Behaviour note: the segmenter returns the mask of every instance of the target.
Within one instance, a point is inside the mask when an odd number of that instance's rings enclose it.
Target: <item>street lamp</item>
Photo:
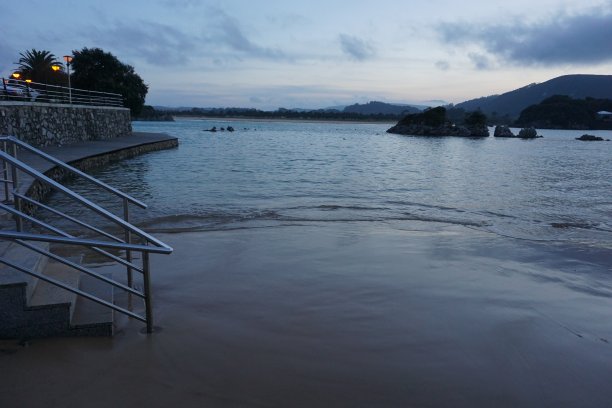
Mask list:
[[[51,69],[56,72],[60,70],[61,68],[61,66],[59,65],[53,65],[52,64]]]
[[[14,72],[11,76],[15,79],[19,79],[21,75],[19,72]]]
[[[69,96],[69,101],[70,105],[72,103],[71,92],[70,71],[70,65],[73,59],[73,57],[69,55],[67,55],[63,56],[63,58],[66,63],[67,69],[68,80]]]

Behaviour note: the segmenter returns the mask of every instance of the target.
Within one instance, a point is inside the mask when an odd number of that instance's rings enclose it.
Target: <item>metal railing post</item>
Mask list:
[[[145,251],[142,252],[143,266],[143,290],[145,297],[144,299],[145,303],[145,313],[146,317],[147,333],[153,333],[154,329],[153,324],[152,301],[152,297],[150,277],[150,270],[149,253]]]
[[[13,192],[18,192],[19,186],[19,180],[18,171],[17,167],[13,165],[12,170]],[[14,207],[17,211],[21,212],[21,201],[19,197],[13,194]],[[16,230],[20,232],[23,231],[23,221],[21,217],[17,216],[16,219]],[[12,156],[17,160],[18,153],[18,149],[17,145],[13,143],[12,146]]]
[[[8,100],[10,99],[8,93],[6,86],[6,82],[4,78],[2,78],[2,82],[4,93],[4,99]]]
[[[0,168],[0,174],[4,173],[5,195],[13,200],[12,204],[0,202],[0,210],[13,215],[17,223],[16,231],[0,230],[0,240],[7,239],[87,275],[128,292],[128,308],[122,307],[60,281],[8,261],[0,256],[0,263],[35,277],[145,323],[147,333],[154,333],[150,254],[155,253],[171,254],[172,248],[130,223],[129,205],[133,204],[143,208],[148,207],[134,198],[58,160],[12,136],[1,136],[0,159],[3,163]],[[19,149],[34,154],[95,184],[120,197],[123,202],[123,219],[119,215],[112,213],[50,178],[18,159]],[[108,233],[87,223],[28,197],[20,192],[19,178],[24,175],[37,180],[53,190],[62,193],[86,208],[113,222],[124,229],[125,241],[115,234]],[[50,244],[83,246],[127,267],[129,285],[98,274],[88,268],[25,241],[46,242]],[[45,210],[97,233],[107,238],[102,240],[78,238],[35,217],[24,213],[22,209],[31,205],[41,210]],[[145,314],[132,312],[132,294],[144,302]],[[133,271],[143,273],[143,290],[134,289]],[[46,232],[42,234],[24,232],[30,225],[43,228]],[[142,265],[133,263],[133,258],[137,259],[139,251],[142,256]],[[125,252],[127,260],[110,252]],[[14,184],[11,190],[9,184]]]
[[[123,198],[123,202],[124,220],[129,223],[129,202],[127,198]],[[133,287],[133,274],[131,266],[127,266],[127,281],[129,287]],[[125,242],[131,245],[131,232],[126,229],[125,232]],[[132,263],[132,253],[129,249],[126,252],[126,258],[127,262]]]
[[[9,189],[8,174],[9,176],[8,170],[8,166],[7,162],[3,160],[2,172],[4,181],[5,202],[9,202]],[[3,150],[4,152],[8,152],[7,147],[7,142],[3,140]]]

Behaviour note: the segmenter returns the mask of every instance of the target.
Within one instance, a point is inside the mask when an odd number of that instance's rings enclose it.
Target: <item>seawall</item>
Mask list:
[[[135,132],[127,136],[118,137],[111,140],[89,141],[77,143],[65,146],[49,146],[41,149],[46,153],[57,158],[74,167],[86,172],[91,169],[104,166],[111,162],[122,160],[150,152],[167,149],[178,148],[178,138],[164,134]],[[67,171],[25,152],[20,156],[33,167],[53,179],[60,182],[70,175]],[[48,186],[26,175],[23,175],[20,189],[22,193],[38,201],[42,201],[50,190]],[[30,214],[32,209],[25,206],[24,211]]]
[[[130,112],[128,108],[106,107],[98,107],[82,105],[55,104],[32,102],[12,102],[0,101],[0,134],[15,136],[21,140],[38,147],[51,146],[59,146],[93,140],[106,140],[129,135],[132,130]]]

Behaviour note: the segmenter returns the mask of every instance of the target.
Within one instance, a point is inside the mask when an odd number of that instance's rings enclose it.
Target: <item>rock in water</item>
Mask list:
[[[576,139],[576,140],[587,141],[602,141],[606,140],[602,137],[600,137],[593,135],[587,134],[583,134],[583,135],[577,138]],[[608,141],[609,141],[609,139],[607,140]]]
[[[443,107],[437,107],[426,110],[421,113],[407,115],[403,118],[394,126],[386,131],[392,133],[405,135],[428,136],[451,136],[474,137],[489,137],[489,132],[486,123],[486,117],[480,113],[473,113],[467,116],[464,125],[456,125],[450,122],[446,117],[446,109]]]
[[[516,135],[512,132],[508,126],[504,125],[497,125],[494,131],[494,137],[516,137]]]
[[[537,131],[535,128],[531,127],[529,128],[525,128],[521,129],[518,135],[519,138],[528,139],[541,137],[543,136],[538,136]]]

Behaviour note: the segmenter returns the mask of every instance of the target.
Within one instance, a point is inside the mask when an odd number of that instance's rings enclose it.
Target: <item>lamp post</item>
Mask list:
[[[63,58],[66,63],[67,69],[68,80],[69,96],[69,101],[70,105],[72,103],[71,90],[70,71],[70,65],[73,59],[73,57],[69,55],[67,55],[63,56]]]

